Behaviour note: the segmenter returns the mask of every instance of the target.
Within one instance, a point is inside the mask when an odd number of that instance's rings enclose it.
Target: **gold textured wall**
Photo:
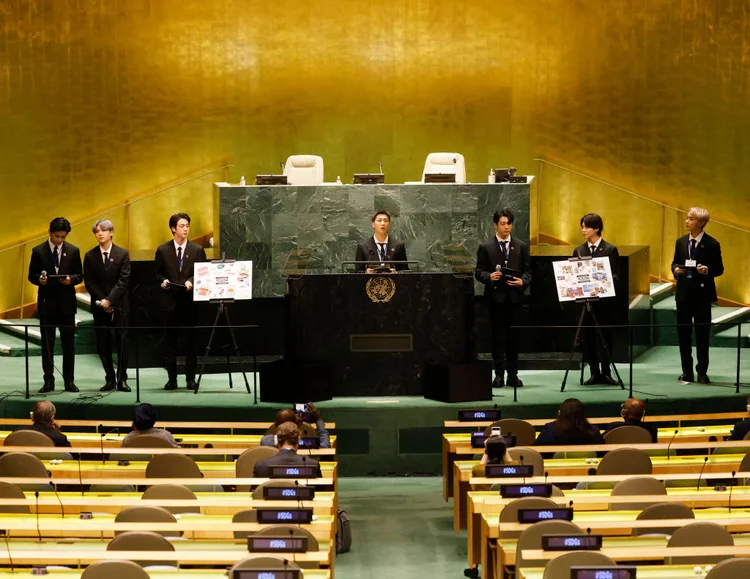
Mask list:
[[[538,171],[533,156],[542,155],[680,207],[703,202],[717,218],[741,225],[747,212],[750,171],[743,163],[748,145],[746,3],[739,0],[409,0],[389,1],[346,0],[278,1],[227,0],[0,0],[0,185],[0,248],[42,232],[51,218],[62,213],[73,221],[83,220],[111,206],[232,160],[231,180],[274,171],[289,154],[309,152],[325,157],[327,180],[376,169],[382,159],[388,181],[416,180],[428,151],[455,150],[465,154],[469,180],[485,180],[488,167],[513,162],[526,174]],[[138,248],[150,248],[170,237],[165,222],[176,209],[193,214],[195,235],[209,231],[212,223],[211,178],[204,178],[114,213],[117,240]],[[636,226],[619,197],[599,188],[589,188],[549,170],[542,183],[541,231],[577,242],[577,219],[582,211],[601,210],[614,241],[627,242],[626,228]],[[21,294],[17,280],[27,255],[15,250],[0,252],[0,311],[16,306]],[[726,278],[719,292],[739,301],[750,301],[746,284]],[[70,238],[85,249],[94,243],[87,227],[79,226]],[[648,215],[649,227],[668,220],[668,238],[676,235],[674,221]],[[550,212],[554,198],[562,211]]]

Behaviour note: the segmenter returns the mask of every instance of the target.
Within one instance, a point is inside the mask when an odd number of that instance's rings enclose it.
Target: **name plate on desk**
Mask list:
[[[549,497],[552,495],[552,484],[532,484],[522,485],[516,484],[509,484],[505,485],[501,485],[500,494],[503,498],[518,498],[526,496]]]
[[[518,522],[524,524],[532,524],[540,521],[551,520],[563,520],[572,521],[573,517],[573,508],[551,508],[549,509],[518,509]]]
[[[578,535],[556,534],[542,535],[542,549],[546,551],[563,551],[586,550],[601,550],[602,546],[602,535]]]
[[[318,478],[317,467],[311,466],[292,466],[274,465],[269,467],[269,478],[288,478],[292,479],[297,478]]]
[[[529,477],[533,476],[533,465],[489,464],[485,465],[485,474],[486,478],[510,478]]]
[[[283,536],[248,536],[248,552],[285,552],[300,553],[307,552],[308,548],[308,537],[304,536],[295,537]]]
[[[286,175],[274,175],[268,174],[266,175],[256,175],[255,185],[286,185],[288,184]]]
[[[320,439],[316,436],[311,437],[300,437],[299,442],[299,448],[306,449],[320,449]]]
[[[482,432],[472,432],[471,435],[471,448],[484,448],[485,441],[493,435],[486,435]],[[516,446],[516,436],[504,436],[502,437],[505,441],[506,447],[510,448]]]
[[[259,508],[256,510],[258,523],[265,524],[287,523],[302,524],[308,524],[312,522],[313,510],[308,508],[302,509],[275,509]]]
[[[233,570],[231,577],[233,579],[302,579],[302,571],[299,569],[292,570],[292,569],[283,570],[275,569],[258,569],[250,570],[246,569],[244,570]]]
[[[571,579],[636,579],[636,566],[571,566]]]
[[[283,500],[300,501],[313,500],[315,496],[315,488],[306,486],[286,486],[282,487],[264,486],[263,489],[263,498],[266,500]]]
[[[523,184],[527,183],[528,178],[526,177],[528,176],[509,176],[507,181],[508,183]]]
[[[492,409],[488,410],[458,410],[458,421],[462,422],[469,421],[492,421],[492,422],[500,420],[501,416],[501,409]]]
[[[353,184],[384,184],[385,182],[384,173],[355,173],[353,176]]]
[[[456,183],[456,175],[452,173],[448,174],[438,173],[425,173],[424,176],[424,183]]]

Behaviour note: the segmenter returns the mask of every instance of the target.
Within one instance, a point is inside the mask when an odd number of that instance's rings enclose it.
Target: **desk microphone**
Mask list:
[[[11,554],[10,545],[9,547],[8,531],[3,530],[2,532],[4,536],[6,548],[7,553],[11,570],[11,574],[15,573],[14,572],[14,566]]]
[[[39,491],[35,491],[35,499],[36,521],[36,526],[39,540],[40,544],[42,541],[42,537],[40,529],[39,516]]]
[[[381,159],[379,162],[379,171],[382,175],[383,173],[383,164]]]
[[[284,172],[285,168],[285,166],[283,162],[278,163],[280,164],[281,169],[282,173]]]
[[[549,473],[550,472],[546,471],[544,473],[544,483],[546,486]]]
[[[669,461],[670,457],[670,448],[673,442],[679,431],[679,429],[675,429],[673,436],[670,441],[668,445],[667,452],[667,458]]]
[[[731,485],[729,491],[728,508],[728,512],[731,513],[731,505],[732,491],[736,481],[735,479],[736,471],[732,471],[732,480]]]
[[[82,481],[81,455],[80,451],[79,453],[76,454],[77,459],[78,471],[79,484],[81,488],[81,493],[83,497],[84,494],[84,487]]]
[[[63,520],[65,516],[64,506],[56,488],[56,485],[52,482],[49,483],[57,499],[61,509],[61,513]]]
[[[707,455],[705,458],[704,456],[704,461],[697,483],[696,490],[699,490],[700,482],[709,458]]]
[[[119,428],[117,427],[106,432],[102,432],[100,439],[100,449],[102,456],[102,464],[105,464],[105,457],[103,443],[104,438],[109,434],[116,432],[119,436]],[[100,430],[103,429],[103,424],[99,425]]]

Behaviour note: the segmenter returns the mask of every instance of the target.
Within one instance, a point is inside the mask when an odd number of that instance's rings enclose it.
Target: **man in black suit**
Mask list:
[[[746,418],[736,423],[730,434],[729,439],[732,440],[743,440],[746,435],[750,432],[750,418]],[[750,395],[746,402],[746,409],[749,415],[750,413]]]
[[[484,294],[489,304],[490,318],[492,329],[492,352],[495,369],[494,387],[502,387],[506,384],[510,386],[522,387],[523,383],[518,377],[518,335],[511,330],[511,326],[518,325],[520,318],[519,314],[524,300],[524,292],[531,282],[530,257],[528,245],[515,238],[511,238],[514,216],[508,208],[493,214],[493,224],[496,234],[480,245],[477,252],[476,279],[485,285]],[[503,274],[504,268],[520,275]],[[507,371],[507,382],[503,377]]]
[[[275,455],[268,458],[257,461],[254,466],[253,476],[257,478],[265,478],[269,477],[270,471],[269,467],[278,465],[285,466],[303,466],[314,467],[317,472],[317,477],[321,476],[319,463],[310,457],[302,456],[298,456],[297,451],[299,446],[300,432],[298,426],[293,422],[285,422],[278,427],[277,436],[277,445],[279,452]]]
[[[28,280],[38,287],[38,313],[40,321],[42,338],[42,364],[44,376],[44,386],[40,389],[40,393],[52,392],[55,386],[54,365],[54,344],[56,330],[59,326],[63,357],[63,377],[65,390],[69,392],[79,392],[74,382],[75,350],[75,316],[77,309],[75,286],[82,282],[82,269],[79,249],[65,240],[71,229],[70,221],[59,216],[51,221],[49,229],[50,239],[33,248],[29,267]]]
[[[695,334],[697,361],[696,368],[698,382],[704,384],[711,383],[707,373],[709,362],[709,342],[711,315],[711,304],[717,301],[715,278],[721,276],[724,271],[720,243],[705,232],[704,228],[709,220],[709,213],[705,209],[694,207],[689,210],[685,224],[689,233],[677,240],[672,265],[672,271],[677,281],[676,294],[678,333],[682,370],[678,382],[682,384],[693,382],[692,331],[695,323]]]
[[[62,433],[59,425],[55,420],[56,409],[53,403],[47,400],[42,400],[35,403],[34,407],[31,413],[32,426],[22,426],[15,429],[16,431],[23,430],[31,430],[39,432],[50,438],[53,442],[54,446],[61,447],[70,447],[71,445],[66,436]]]
[[[647,423],[643,421],[646,413],[645,404],[642,400],[635,398],[631,398],[622,404],[621,413],[624,421],[611,423],[605,427],[605,435],[609,432],[619,427],[626,426],[634,426],[642,428],[649,432],[653,443],[658,442],[658,430],[655,424]]]
[[[618,385],[617,381],[612,378],[608,352],[612,346],[612,329],[607,327],[600,328],[604,343],[599,337],[593,324],[593,320],[587,315],[584,319],[586,326],[583,331],[584,344],[591,375],[583,384],[588,385],[601,384]],[[580,221],[583,236],[586,241],[574,250],[573,257],[609,258],[614,283],[619,278],[617,269],[619,258],[618,248],[602,239],[603,221],[597,213],[591,213],[583,216]],[[600,302],[591,304],[592,311],[600,325],[605,326],[612,323],[612,299],[605,299]]]
[[[86,253],[84,257],[84,281],[91,298],[91,310],[94,318],[97,349],[105,374],[105,385],[99,390],[104,391],[118,390],[128,392],[132,391],[127,383],[127,356],[126,333],[129,311],[128,288],[131,264],[128,251],[115,245],[112,240],[114,231],[113,223],[108,220],[98,220],[92,228],[98,242],[97,246]],[[114,329],[117,357],[117,375],[115,372],[112,357],[112,328]]]
[[[185,374],[188,389],[193,390],[197,388],[195,378],[197,363],[194,332],[195,315],[192,296],[194,270],[195,262],[206,262],[206,254],[202,247],[188,240],[190,228],[190,217],[185,213],[177,213],[170,217],[169,223],[174,239],[159,246],[156,251],[155,258],[156,277],[166,297],[165,304],[165,364],[168,374],[168,381],[165,385],[164,390],[173,390],[177,388],[177,351],[180,338],[183,337],[185,342]]]
[[[370,218],[374,233],[372,237],[358,243],[354,261],[363,262],[371,261],[375,264],[392,261],[401,261],[405,262],[407,258],[404,244],[389,236],[388,232],[391,225],[391,217],[388,211],[378,211]],[[375,269],[368,264],[360,263],[355,266],[355,271],[371,273],[375,273]],[[392,271],[399,271],[408,269],[406,262],[389,265]]]

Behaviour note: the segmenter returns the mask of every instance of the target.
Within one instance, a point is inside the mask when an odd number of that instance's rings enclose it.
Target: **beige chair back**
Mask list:
[[[233,571],[238,570],[269,569],[288,569],[293,570],[300,569],[299,565],[288,558],[271,555],[258,555],[245,558],[236,563],[229,571],[229,577],[231,577]]]
[[[287,181],[289,185],[322,185],[324,181],[324,163],[322,157],[313,155],[293,155],[288,157],[283,170],[283,174],[287,176]]]
[[[177,521],[173,514],[164,508],[159,506],[132,506],[124,509],[118,513],[115,518],[116,523],[128,522],[137,523],[176,523]],[[182,531],[156,531],[157,534],[167,537],[182,536]],[[116,531],[114,535],[120,535],[127,531]]]
[[[622,475],[626,474],[641,475],[651,475],[653,469],[651,460],[646,453],[639,449],[627,448],[620,448],[609,452],[602,458],[596,472],[597,475]]]
[[[300,481],[281,479],[275,480],[270,480],[260,485],[253,490],[252,495],[252,500],[264,500],[263,489],[269,487],[293,487],[301,485]]]
[[[125,448],[172,448],[172,445],[165,439],[152,434],[138,434],[125,441],[121,446]]]
[[[530,526],[523,531],[518,538],[516,554],[515,579],[521,579],[521,569],[529,567],[544,567],[547,561],[543,560],[524,559],[522,554],[523,550],[538,549],[542,549],[542,536],[549,534],[559,534],[584,535],[583,531],[576,525],[569,521],[555,520],[539,522]],[[498,569],[497,577],[503,577],[503,570]]]
[[[612,496],[662,495],[668,495],[664,483],[652,477],[643,477],[633,477],[616,483],[611,493]],[[629,502],[625,503],[611,503],[609,508],[614,511],[619,510],[642,510],[655,503],[651,502],[641,503],[637,502]]]
[[[11,478],[49,478],[50,474],[40,459],[33,455],[27,453],[11,452],[0,456],[0,479]],[[42,483],[40,484],[22,484],[18,485],[22,490],[33,491],[41,491],[50,490],[49,484]]]
[[[274,447],[258,446],[244,451],[237,459],[235,466],[236,477],[241,478],[253,478],[254,474],[254,467],[257,461],[276,455],[279,451]],[[250,489],[248,485],[237,485],[237,492],[249,492]]]
[[[0,481],[0,498],[7,499],[25,499],[26,497],[21,488],[11,483]],[[29,505],[2,505],[0,508],[0,513],[9,514],[27,514],[31,512]]]
[[[319,550],[319,545],[317,539],[313,536],[311,532],[306,529],[297,526],[289,525],[271,525],[263,527],[260,531],[255,533],[255,536],[269,536],[292,537],[307,537],[308,541],[308,550],[310,552]],[[302,569],[308,568],[317,569],[320,565],[316,562],[297,562]]]
[[[462,154],[446,152],[434,152],[429,154],[426,159],[422,177],[422,182],[424,182],[425,174],[432,174],[436,173],[445,174],[455,174],[455,183],[466,183],[466,175],[465,160]]]
[[[165,538],[157,533],[149,531],[127,531],[114,537],[107,546],[107,551],[175,551],[174,546]],[[161,566],[167,565],[177,567],[178,563],[176,561],[136,561],[137,564],[143,567],[158,565]]]
[[[687,547],[734,546],[733,536],[723,527],[713,522],[701,521],[692,523],[677,529],[667,543],[667,548],[674,547]],[[685,565],[696,564],[717,563],[733,556],[721,556],[671,557],[665,558],[665,564]]]
[[[650,433],[646,429],[636,426],[628,425],[624,425],[613,429],[604,435],[605,444],[645,444],[652,443],[652,438]]]
[[[518,509],[551,509],[558,508],[557,504],[549,498],[537,497],[524,497],[508,503],[499,515],[500,530],[500,537],[506,539],[518,538],[521,533],[518,531],[502,531],[502,523],[518,523]]]
[[[197,500],[195,493],[186,486],[174,484],[163,484],[150,487],[143,493],[141,498],[145,500]],[[170,507],[162,507],[172,514],[191,513],[201,513],[200,506],[194,506]]]
[[[257,510],[252,509],[237,512],[232,515],[232,523],[257,523]],[[233,533],[235,539],[243,539],[250,535],[255,535],[254,531],[235,530]]]
[[[125,560],[101,560],[93,563],[84,570],[81,575],[81,579],[150,579],[149,574],[139,565],[133,561]]]
[[[5,439],[3,443],[4,446],[23,446],[46,447],[54,447],[54,442],[46,435],[40,432],[33,430],[18,430],[9,434]]]
[[[747,472],[747,469],[750,469],[750,452],[749,452],[747,453],[746,453],[741,462],[739,467],[738,472]]]
[[[485,429],[484,434],[490,436],[492,427],[500,427],[503,436],[516,436],[516,446],[532,446],[536,438],[536,433],[534,427],[529,423],[523,420],[512,418],[506,418],[493,423]]]
[[[202,474],[196,462],[189,455],[175,454],[161,454],[153,457],[147,465],[145,474],[147,478],[201,478]]]
[[[544,460],[541,454],[532,448],[518,446],[508,449],[508,453],[514,461],[519,464],[533,465],[533,476],[544,476]]]
[[[737,558],[725,560],[719,563],[706,574],[706,579],[747,579],[750,575],[750,558]]]
[[[570,579],[571,575],[571,567],[578,566],[603,566],[601,567],[615,566],[616,564],[611,558],[599,552],[589,551],[574,551],[562,555],[549,561],[545,567],[544,572],[543,579]]]
[[[657,503],[645,507],[638,515],[636,520],[682,519],[694,519],[695,517],[691,508],[686,505],[679,503]],[[634,528],[632,533],[634,536],[653,535],[672,535],[678,527],[668,527],[638,528]]]

